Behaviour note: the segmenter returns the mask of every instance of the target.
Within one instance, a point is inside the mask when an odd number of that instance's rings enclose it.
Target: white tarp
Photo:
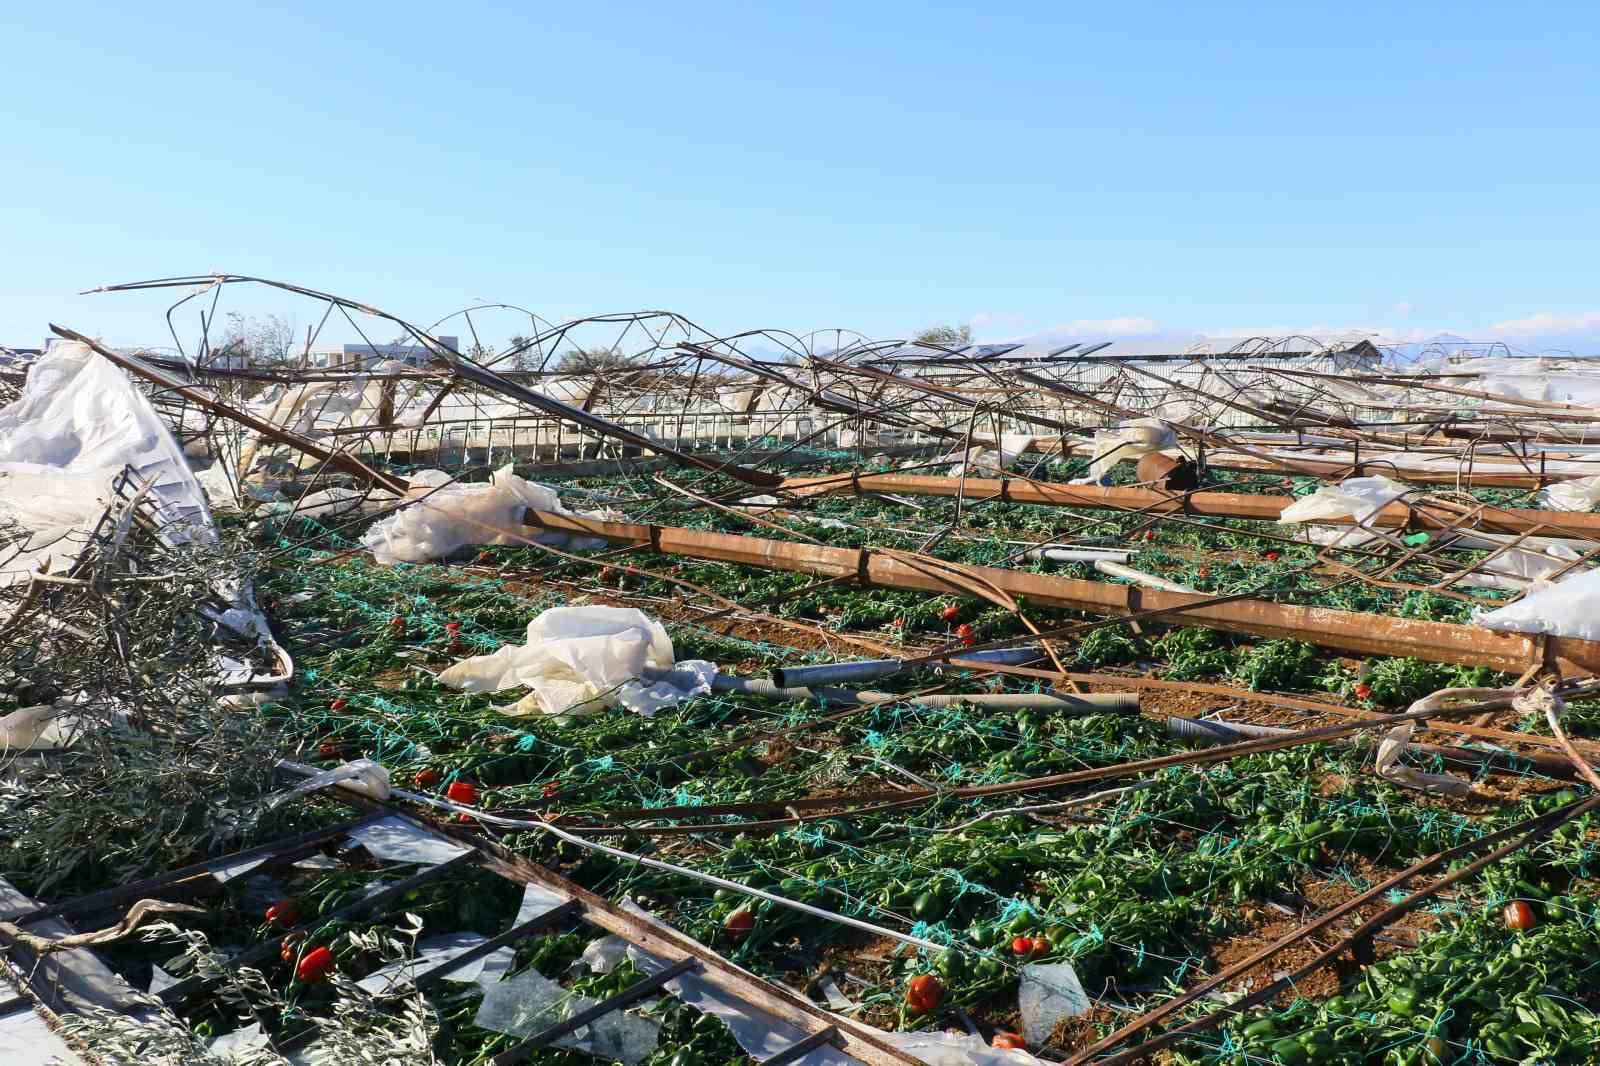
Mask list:
[[[572,541],[575,548],[603,547],[605,542],[596,538],[572,538],[561,532],[532,530],[523,524],[524,511],[531,509],[569,515],[554,488],[522,479],[509,463],[494,473],[490,483],[452,484],[448,474],[434,469],[420,472],[410,477],[408,495],[417,502],[374,524],[361,539],[378,563],[421,562],[445,557],[466,545],[510,545],[533,541],[554,546]],[[605,518],[606,514],[585,514],[584,517]]]
[[[17,523],[31,534],[20,556],[0,563],[0,584],[18,581],[47,562],[52,573],[67,569],[109,503],[112,480],[128,465],[153,485],[151,497],[162,525],[162,536],[171,543],[214,538],[203,494],[177,443],[153,407],[122,370],[80,342],[56,344],[31,367],[20,399],[0,410],[0,519]]]
[[[1540,507],[1547,509],[1574,512],[1587,512],[1592,510],[1600,500],[1600,475],[1560,482],[1547,487],[1540,494],[1537,501]]]
[[[1094,450],[1087,478],[1073,479],[1072,484],[1095,484],[1103,482],[1120,461],[1127,460],[1136,461],[1148,454],[1174,447],[1177,442],[1176,434],[1172,427],[1159,419],[1151,418],[1132,421],[1095,433]]]
[[[1516,602],[1491,611],[1476,611],[1474,617],[1475,622],[1491,629],[1528,633],[1540,633],[1589,640],[1600,640],[1600,569],[1570,575],[1557,582],[1538,587]]]
[[[1409,491],[1408,486],[1381,475],[1346,479],[1337,486],[1322,486],[1311,495],[1298,499],[1281,512],[1278,521],[1283,524],[1312,523],[1351,518],[1357,523],[1367,523],[1383,508]],[[1308,529],[1306,534],[1314,543],[1356,545],[1372,539],[1372,534],[1355,525],[1332,530]]]
[[[717,668],[712,664],[693,660],[675,664],[672,641],[661,624],[637,609],[600,606],[576,606],[547,609],[530,622],[524,646],[505,645],[492,654],[464,659],[438,675],[440,684],[466,692],[493,692],[516,688],[530,688],[530,694],[500,711],[513,715],[586,713],[618,705],[647,716],[686,697],[708,691]],[[639,680],[649,666],[672,673],[651,683]]]

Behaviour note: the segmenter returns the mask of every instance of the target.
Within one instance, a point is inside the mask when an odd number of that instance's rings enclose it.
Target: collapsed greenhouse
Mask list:
[[[118,351],[67,325],[26,374],[0,379],[0,839],[4,842],[0,1040],[5,1062],[835,1064],[1598,1062],[1600,755],[1600,365],[1469,350],[1398,359],[1369,343],[1262,337],[1213,350],[1125,352],[1096,338],[1062,346],[875,341],[847,331],[714,333],[657,310],[550,324],[515,307],[470,307],[426,328],[347,298],[279,282],[221,274],[108,286],[109,292],[177,294],[170,351]],[[221,303],[246,290],[303,302],[317,329],[402,339],[425,358],[324,367],[300,360],[239,366],[211,334]],[[481,340],[491,315],[520,316],[521,332],[497,349]]]

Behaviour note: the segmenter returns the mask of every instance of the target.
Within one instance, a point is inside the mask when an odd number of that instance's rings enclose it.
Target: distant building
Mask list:
[[[0,345],[0,368],[13,369],[20,369],[37,360],[44,352],[44,348]]]
[[[315,346],[309,351],[309,365],[314,368],[353,370],[368,368],[387,360],[393,360],[411,366],[421,366],[433,358],[433,352],[421,345],[399,344],[378,345],[348,344]],[[439,336],[439,341],[452,349],[459,350],[459,339],[454,336]]]

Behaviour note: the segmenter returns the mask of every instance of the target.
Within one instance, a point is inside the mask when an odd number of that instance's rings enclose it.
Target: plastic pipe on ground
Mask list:
[[[1131,552],[1127,550],[1087,548],[1045,547],[1026,552],[1023,557],[1030,560],[1042,559],[1054,562],[1094,562],[1105,561],[1116,563],[1126,563],[1131,556]]]
[[[773,670],[772,680],[779,688],[811,687],[833,683],[866,681],[898,674],[908,668],[899,658],[795,667],[778,667]],[[979,651],[961,655],[963,659],[1007,665],[1023,665],[1043,658],[1043,653],[1038,647]],[[944,668],[936,667],[934,672],[939,672]]]
[[[1183,584],[1166,579],[1157,575],[1119,564],[1102,558],[1094,562],[1095,570],[1108,575],[1122,578],[1133,583],[1163,591],[1194,594],[1198,590]]]
[[[1531,771],[1562,779],[1575,779],[1576,772],[1569,760],[1541,753],[1527,754],[1499,751],[1482,751],[1469,748],[1412,742],[1405,747],[1409,753],[1438,757],[1448,764],[1472,767],[1485,766],[1510,773],[1525,774]],[[1297,730],[1246,723],[1202,720],[1170,715],[1167,720],[1168,734],[1176,739],[1199,743],[1229,743],[1241,740],[1290,734]],[[1352,744],[1357,742],[1355,738],[1345,738],[1334,743]]]
[[[713,684],[713,690],[777,699],[804,699],[820,702],[848,704],[904,701],[921,706],[941,708],[964,703],[987,709],[1010,711],[1031,710],[1072,713],[1136,713],[1140,707],[1138,693],[1055,694],[1004,693],[934,694],[911,697],[883,692],[825,687],[781,687],[770,681],[718,675]]]

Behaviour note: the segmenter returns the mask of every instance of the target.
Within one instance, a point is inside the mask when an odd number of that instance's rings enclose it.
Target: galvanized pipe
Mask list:
[[[780,688],[812,687],[841,682],[860,682],[895,675],[908,668],[906,663],[898,658],[793,667],[778,667],[772,671],[772,681]],[[959,657],[970,661],[1014,665],[1022,665],[1036,661],[1044,656],[1039,648],[1015,648],[972,652]],[[935,667],[935,673],[943,673],[943,667]]]

